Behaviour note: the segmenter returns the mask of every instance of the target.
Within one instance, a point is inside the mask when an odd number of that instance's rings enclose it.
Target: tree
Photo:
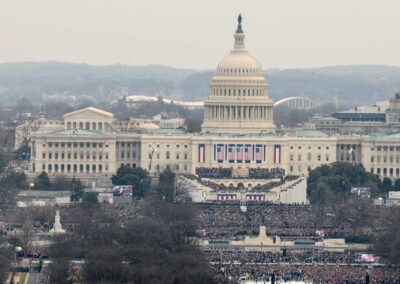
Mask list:
[[[400,179],[396,179],[394,183],[394,185],[393,190],[396,191],[400,191]]]
[[[37,131],[40,127],[40,123],[37,121],[32,120],[28,120],[23,123],[15,128],[15,143],[18,148],[16,152],[17,157],[21,159],[26,160],[30,158],[31,148],[30,150],[30,145],[32,137],[32,134]]]
[[[87,204],[94,204],[98,203],[98,198],[97,193],[93,192],[88,192],[83,195],[83,202]]]
[[[374,240],[373,249],[377,254],[383,256],[388,259],[390,263],[395,264],[400,264],[400,208],[396,206],[389,208],[385,210],[377,221],[377,225],[381,228],[378,232]]]
[[[196,225],[193,208],[188,204],[171,203],[152,197],[142,201],[144,205],[137,208],[140,218],[127,220],[123,220],[108,210],[104,210],[99,206],[90,206],[80,205],[72,207],[70,219],[74,221],[74,230],[60,238],[56,238],[50,250],[53,264],[49,266],[49,275],[53,275],[51,283],[60,283],[58,279],[80,278],[81,280],[73,283],[142,283],[169,284],[184,283],[205,284],[228,283],[219,281],[216,274],[211,268],[203,253],[189,236],[195,235]],[[78,273],[67,270],[68,260],[83,259],[84,263]]]
[[[8,275],[10,269],[12,258],[12,250],[11,248],[4,245],[3,244],[1,239],[0,241],[0,283],[6,283],[6,279]]]
[[[51,189],[51,185],[49,177],[47,173],[43,171],[41,174],[39,174],[35,180],[35,187],[41,190],[49,190]]]
[[[307,191],[311,204],[318,204],[325,206],[339,203],[343,203],[351,197],[351,188],[356,187],[369,187],[371,190],[371,196],[376,197],[382,194],[382,186],[380,186],[380,181],[378,177],[366,171],[363,166],[359,164],[355,165],[343,162],[338,162],[328,165],[323,165],[311,171],[310,171],[307,183]]]
[[[57,175],[57,176],[54,181],[52,185],[52,189],[58,191],[66,191],[71,189],[71,181],[69,180],[65,177],[61,175]]]
[[[156,189],[159,194],[161,198],[168,202],[171,202],[178,201],[178,199],[186,199],[187,195],[186,197],[185,191],[183,186],[177,182],[177,178],[174,172],[173,172],[168,168],[166,168],[160,175],[158,185]]]
[[[79,202],[79,201],[83,196],[84,192],[82,186],[82,185],[79,179],[77,179],[73,178],[71,182],[71,201],[75,202]]]
[[[201,131],[201,126],[203,122],[203,120],[193,118],[189,118],[185,120],[185,124],[186,130],[190,133],[196,133]]]
[[[391,179],[387,177],[385,177],[382,182],[381,187],[381,191],[386,193],[393,190],[393,183]]]
[[[0,152],[0,172],[1,174],[4,170],[4,169],[7,165],[6,158],[5,160],[4,154],[3,156]]]
[[[142,198],[146,195],[150,188],[151,179],[150,178],[147,171],[141,168],[132,168],[128,166],[121,166],[117,171],[116,175],[111,176],[112,181],[113,185],[132,185],[133,189],[133,193],[134,197],[138,198]]]
[[[19,189],[26,187],[26,175],[23,173],[17,173],[13,172],[0,178],[0,212],[5,211],[10,208],[14,208],[15,204],[15,198]]]

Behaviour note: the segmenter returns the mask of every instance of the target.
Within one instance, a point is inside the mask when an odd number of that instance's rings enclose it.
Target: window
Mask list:
[[[298,161],[301,161],[301,154],[298,154]]]
[[[166,159],[170,159],[170,152],[168,151],[166,151]]]
[[[374,157],[372,155],[371,159],[371,163],[375,162],[374,161]]]
[[[188,158],[188,154],[186,152],[184,155],[184,159],[187,160]]]
[[[321,161],[321,155],[317,155],[317,160],[320,161]]]
[[[326,161],[329,161],[329,155],[326,155],[325,158]]]
[[[312,154],[309,152],[307,155],[308,162],[309,160],[310,162],[312,158]]]
[[[46,154],[44,152],[42,155],[43,160],[44,159],[46,158]]]
[[[293,159],[293,154],[291,154],[290,157],[290,161],[293,161],[294,157]]]

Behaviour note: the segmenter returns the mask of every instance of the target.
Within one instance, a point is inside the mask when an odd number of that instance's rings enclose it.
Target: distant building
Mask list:
[[[340,134],[344,135],[353,134],[389,133],[397,132],[400,131],[400,93],[398,93],[388,101],[377,102],[375,106],[366,106],[356,107],[353,109],[347,111],[337,112],[330,116],[317,116],[312,118],[311,122],[315,129],[330,134]]]

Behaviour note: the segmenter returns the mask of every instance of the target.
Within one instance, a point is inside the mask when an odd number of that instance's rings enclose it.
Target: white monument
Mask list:
[[[60,217],[59,210],[56,210],[55,220],[53,228],[50,231],[50,235],[62,234],[66,233],[62,226],[60,222]]]

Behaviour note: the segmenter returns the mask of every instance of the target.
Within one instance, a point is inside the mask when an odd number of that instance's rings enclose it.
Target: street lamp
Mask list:
[[[17,254],[22,251],[22,247],[16,246],[14,249],[14,267],[13,272],[12,279],[13,281],[16,272],[17,264]],[[12,283],[14,282],[9,282]]]

